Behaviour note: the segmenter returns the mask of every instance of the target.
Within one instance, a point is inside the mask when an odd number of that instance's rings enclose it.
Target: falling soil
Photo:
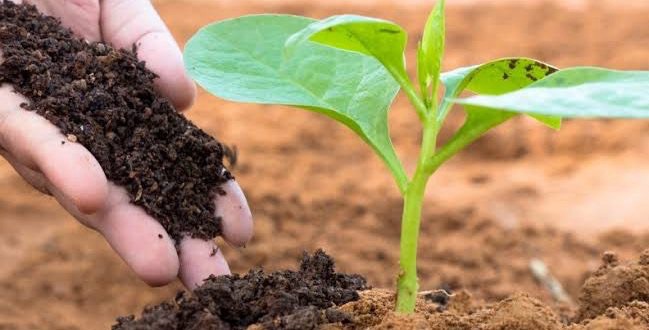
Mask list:
[[[211,277],[192,294],[180,294],[171,302],[148,308],[137,321],[132,317],[121,318],[112,329],[117,330],[174,329],[244,329],[253,324],[257,324],[266,329],[316,329],[320,324],[335,323],[351,323],[351,316],[333,307],[359,299],[358,291],[367,289],[365,279],[357,275],[340,274],[335,272],[333,260],[320,250],[311,255],[304,255],[299,271],[282,271],[266,274],[261,270],[254,270],[243,276],[235,275],[231,276]]]
[[[578,309],[574,312],[566,309],[556,312],[549,306],[525,293],[516,293],[496,303],[480,307],[466,290],[448,295],[444,290],[419,294],[415,315],[394,314],[395,293],[385,290],[366,290],[365,280],[357,276],[335,274],[332,260],[320,250],[312,256],[305,256],[298,272],[283,271],[265,275],[260,271],[253,271],[244,277],[234,276],[211,277],[192,295],[187,293],[178,295],[174,301],[147,308],[138,320],[132,316],[119,319],[113,330],[181,329],[243,329],[254,324],[253,329],[369,329],[496,330],[577,330],[645,329],[649,326],[649,249],[641,255],[639,262],[620,263],[614,253],[606,253],[603,258],[604,263],[586,282],[582,289]],[[363,290],[359,296],[355,290]]]
[[[154,89],[155,74],[145,68],[145,63],[138,61],[135,51],[117,50],[104,43],[88,43],[74,36],[70,30],[62,27],[58,20],[40,15],[32,5],[17,5],[4,1],[0,5],[0,48],[5,61],[0,65],[0,83],[10,83],[16,91],[29,99],[30,103],[22,106],[41,115],[57,126],[70,142],[79,142],[93,154],[110,180],[126,189],[133,203],[142,207],[159,222],[177,242],[184,234],[209,240],[220,234],[220,219],[216,218],[214,199],[219,191],[218,187],[233,176],[222,166],[223,157],[230,151],[175,111],[170,102],[158,95]]]

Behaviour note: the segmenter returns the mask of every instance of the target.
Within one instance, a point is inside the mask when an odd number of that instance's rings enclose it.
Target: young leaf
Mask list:
[[[421,42],[419,42],[417,48],[417,75],[419,86],[420,91],[422,98],[425,102],[427,107],[430,106],[431,93],[429,91],[429,82],[430,80],[426,65],[422,64],[426,62],[424,52],[422,48]]]
[[[389,135],[387,121],[387,112],[399,88],[397,84],[387,71],[374,59],[351,52],[347,52],[309,42],[302,43],[294,49],[294,54],[288,59],[284,57],[284,45],[288,37],[315,22],[308,18],[284,15],[258,15],[242,17],[213,24],[200,30],[188,43],[185,50],[185,65],[190,75],[209,92],[222,98],[233,101],[266,104],[279,104],[299,107],[324,114],[348,126],[368,143],[385,162],[394,175],[401,188],[405,187],[407,177],[395,153]]]
[[[527,86],[556,72],[557,69],[545,63],[536,60],[525,58],[507,58],[469,67],[461,68],[442,74],[441,78],[446,88],[445,94],[438,115],[438,122],[443,122],[452,104],[451,100],[459,96],[462,91],[468,90],[477,94],[498,95],[518,90]],[[558,129],[562,120],[558,117],[547,116],[539,114],[531,114],[531,116],[550,127]]]
[[[649,71],[618,71],[599,68],[585,67],[578,67],[561,71],[520,90],[500,95],[481,95],[452,101],[460,104],[493,109],[501,109],[514,112],[530,114],[567,117],[638,118],[649,118]]]
[[[381,63],[394,75],[397,80],[408,79],[405,69],[404,52],[407,40],[407,35],[404,29],[395,23],[379,19],[353,15],[342,15],[331,17],[311,24],[289,38],[286,44],[286,53],[291,54],[295,48],[306,41],[311,41],[332,47],[359,53],[376,58]]]
[[[441,104],[438,119],[441,123],[452,104],[453,98],[457,96],[465,89],[478,94],[498,95],[519,90],[557,71],[558,70],[544,63],[535,60],[523,58],[511,58],[498,60],[480,65],[463,68],[442,74],[441,78],[446,88],[445,97]],[[435,155],[432,163],[434,167],[439,166],[458,152],[477,139],[490,129],[503,123],[515,116],[517,112],[503,111],[499,108],[493,109],[487,109],[466,104],[467,117],[463,125]],[[560,128],[560,118],[548,116],[542,116],[534,115],[536,119],[553,128]]]
[[[425,26],[420,47],[421,54],[418,58],[418,68],[420,85],[425,86],[425,90],[422,90],[422,95],[424,95],[426,100],[430,100],[432,96],[428,89],[434,84],[438,84],[445,45],[445,0],[438,0],[435,7],[429,16]]]

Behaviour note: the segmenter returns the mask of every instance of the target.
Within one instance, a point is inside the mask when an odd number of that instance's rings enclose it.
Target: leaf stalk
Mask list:
[[[407,74],[399,72],[398,70],[393,67],[389,66],[385,66],[388,71],[397,82],[400,86],[408,98],[410,102],[414,107],[417,114],[419,118],[422,123],[426,121],[428,117],[428,108],[424,102],[420,97],[414,87],[411,81],[407,78]]]

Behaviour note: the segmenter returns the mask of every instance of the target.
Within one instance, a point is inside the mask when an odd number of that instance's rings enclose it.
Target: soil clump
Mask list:
[[[174,301],[148,308],[137,321],[133,316],[119,319],[113,330],[175,329],[245,329],[249,326],[255,324],[264,329],[316,329],[319,325],[332,323],[347,324],[352,320],[350,315],[333,307],[359,299],[358,291],[367,290],[366,280],[358,275],[347,275],[334,272],[334,261],[321,250],[311,255],[304,255],[298,271],[281,271],[265,274],[261,269],[253,270],[243,276],[235,275],[229,276],[211,277],[192,294],[186,293],[178,294]]]

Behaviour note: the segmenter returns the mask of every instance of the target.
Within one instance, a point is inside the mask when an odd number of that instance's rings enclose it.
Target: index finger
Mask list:
[[[177,109],[182,110],[192,105],[196,95],[196,87],[191,79],[184,70],[182,54],[176,42],[149,0],[103,0],[101,4],[101,30],[105,41],[112,43],[115,47],[129,49],[134,43],[138,49],[138,57],[146,63],[147,67],[159,76],[156,85],[159,91],[172,102]]]

